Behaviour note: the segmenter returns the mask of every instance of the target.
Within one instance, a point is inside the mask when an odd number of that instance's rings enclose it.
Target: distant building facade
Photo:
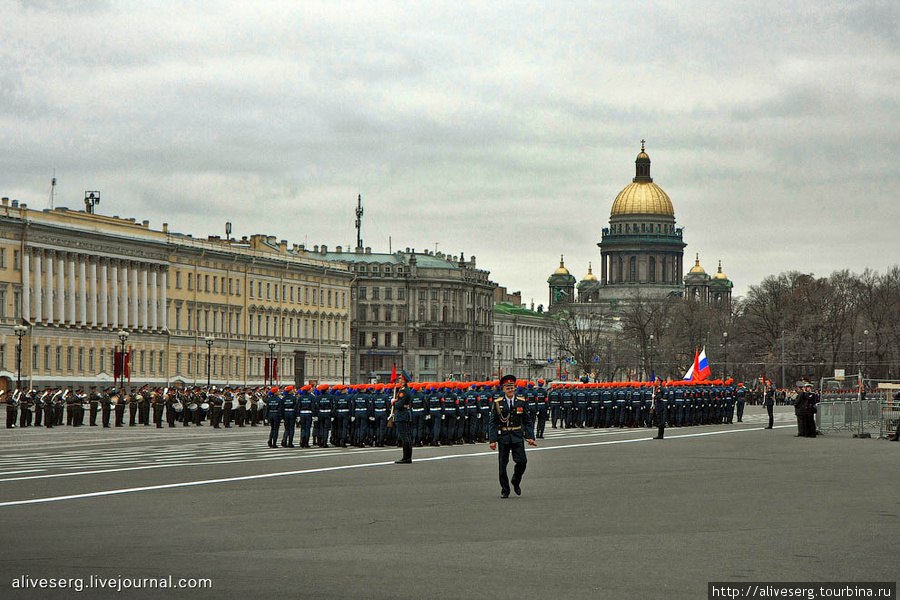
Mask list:
[[[341,344],[350,340],[350,294],[353,275],[346,266],[314,258],[268,236],[257,235],[240,240],[202,239],[150,228],[149,223],[65,209],[35,211],[4,198],[0,207],[0,388],[14,387],[18,373],[26,386],[94,387],[112,385],[114,352],[122,348],[120,332],[128,333],[125,349],[130,352],[130,386],[205,384],[208,378],[214,385],[259,385],[274,379],[265,369],[266,357],[278,362],[277,383],[298,383],[312,378],[330,382],[340,381]],[[21,369],[16,359],[17,338],[13,328],[20,323],[28,327],[22,338]]]
[[[492,369],[493,315],[492,308],[496,284],[489,280],[489,272],[476,268],[476,258],[407,250],[393,253],[373,253],[370,248],[359,248],[351,252],[338,247],[331,253],[325,245],[306,250],[307,255],[333,263],[345,265],[355,277],[351,299],[351,340],[348,350],[350,382],[388,382],[395,364],[398,373],[403,370],[416,381],[468,380],[489,378]]]

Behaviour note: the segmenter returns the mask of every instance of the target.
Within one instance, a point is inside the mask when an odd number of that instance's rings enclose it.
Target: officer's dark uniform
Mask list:
[[[411,429],[412,419],[412,401],[414,394],[406,385],[404,381],[396,391],[396,395],[392,403],[392,411],[394,427],[397,429],[397,439],[403,450],[402,458],[396,461],[397,464],[408,464],[412,462],[412,433]]]
[[[535,400],[537,404],[537,418],[536,435],[539,439],[544,438],[545,427],[549,414],[549,409],[548,396],[546,391],[543,387],[545,381],[541,380],[537,384],[538,386],[535,390]]]
[[[658,430],[658,435],[653,439],[664,439],[664,432],[666,424],[668,408],[667,393],[664,388],[658,387],[654,392],[652,409]]]
[[[511,453],[515,466],[511,482],[517,494],[521,494],[520,484],[527,465],[527,459],[525,451],[525,440],[534,440],[533,420],[524,397],[518,396],[509,399],[504,394],[494,399],[490,416],[490,442],[497,444],[499,460],[499,479],[501,487],[501,497],[508,498],[510,490],[510,482],[507,472],[507,467]],[[507,381],[516,382],[513,376],[505,376],[501,380],[501,384]]]
[[[331,421],[333,410],[332,396],[324,393],[317,389],[318,396],[318,400],[316,404],[317,432],[318,430],[317,438],[319,446],[325,448],[329,447],[328,438],[331,428]]]

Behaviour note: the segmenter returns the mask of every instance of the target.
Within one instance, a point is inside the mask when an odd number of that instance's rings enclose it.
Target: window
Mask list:
[[[14,264],[14,269],[17,270],[21,270],[21,255],[19,250],[14,250],[13,254]]]
[[[290,302],[294,302],[294,286],[290,286]]]
[[[175,272],[176,280],[176,289],[181,289],[181,272],[176,270]]]
[[[266,300],[271,299],[271,283],[267,281],[266,286]]]
[[[633,283],[637,281],[637,262],[636,257],[633,256],[629,258],[629,282]]]
[[[155,350],[151,350],[150,353],[149,367],[149,371],[151,374],[156,372],[155,371]]]
[[[419,300],[421,301],[425,301],[426,299],[426,292],[423,288],[423,290],[419,290]]]
[[[241,284],[240,280],[236,280],[235,284],[236,296],[241,296]]]
[[[393,300],[392,296],[393,288],[388,287],[386,288],[385,289],[385,299],[388,300]]]
[[[204,278],[204,290],[205,292],[209,292],[210,288],[209,283],[209,275],[205,275]]]
[[[214,293],[218,293],[218,278],[217,276],[213,276],[213,291]]]
[[[106,357],[105,349],[100,348],[99,359],[99,371],[101,372],[105,371],[105,355]]]
[[[193,291],[193,273],[188,273],[187,286],[189,291]]]
[[[32,367],[35,370],[39,370],[39,347],[36,345],[33,346]]]
[[[347,307],[346,302],[346,292],[342,292],[341,297],[341,306],[342,308],[346,308]]]
[[[327,295],[327,306],[330,307],[332,306],[332,291],[330,290],[328,290]]]
[[[249,296],[250,298],[254,298],[254,282],[252,279],[249,283]]]
[[[95,349],[91,348],[88,353],[88,367],[91,374],[95,373]]]
[[[359,299],[366,300],[367,298],[367,288],[363,287],[359,287]]]
[[[373,287],[372,290],[372,296],[371,296],[373,300],[378,300],[380,295],[379,294],[379,288],[377,287]]]
[[[62,371],[62,349],[59,345],[55,349],[55,362],[57,371]],[[47,358],[46,362],[49,368],[50,361],[49,358],[49,352],[47,354]],[[47,350],[49,351],[50,347],[48,345]]]
[[[84,369],[84,349],[82,348],[78,348],[78,371],[83,373]]]
[[[0,268],[5,269],[7,268],[6,253],[6,248],[0,248]]]
[[[160,350],[159,353],[159,370],[160,374],[165,374],[164,350]]]
[[[444,290],[443,299],[445,301],[449,301],[450,299],[450,294],[449,290]]]
[[[181,371],[181,362],[182,356],[181,352],[177,352],[176,354],[176,358],[175,373],[180,375]]]
[[[651,256],[649,259],[649,279],[651,283],[656,283],[656,258]]]
[[[399,300],[403,300],[405,299],[405,295],[404,288],[400,287],[402,288],[397,288],[397,299]]]
[[[140,373],[145,373],[145,356],[146,352],[142,349],[139,354]]]

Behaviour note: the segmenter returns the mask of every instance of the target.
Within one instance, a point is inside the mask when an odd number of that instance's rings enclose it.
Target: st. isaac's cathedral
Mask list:
[[[715,274],[710,277],[700,264],[698,253],[693,266],[684,276],[684,249],[687,245],[683,239],[683,229],[676,226],[673,203],[664,190],[653,181],[650,172],[651,161],[642,141],[641,150],[635,161],[635,177],[617,196],[612,204],[609,226],[602,229],[601,241],[597,244],[600,249],[599,278],[592,263],[588,265],[587,273],[578,284],[560,257],[560,267],[548,278],[550,307],[562,303],[609,303],[614,305],[640,294],[646,298],[662,298],[673,295],[708,304],[730,303],[733,284],[722,271],[721,260]]]

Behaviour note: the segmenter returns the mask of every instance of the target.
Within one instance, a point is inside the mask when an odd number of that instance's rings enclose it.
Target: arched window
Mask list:
[[[650,283],[656,283],[656,258],[651,256],[649,259],[649,279]]]
[[[637,261],[635,256],[629,257],[629,282],[633,283],[637,281]]]

